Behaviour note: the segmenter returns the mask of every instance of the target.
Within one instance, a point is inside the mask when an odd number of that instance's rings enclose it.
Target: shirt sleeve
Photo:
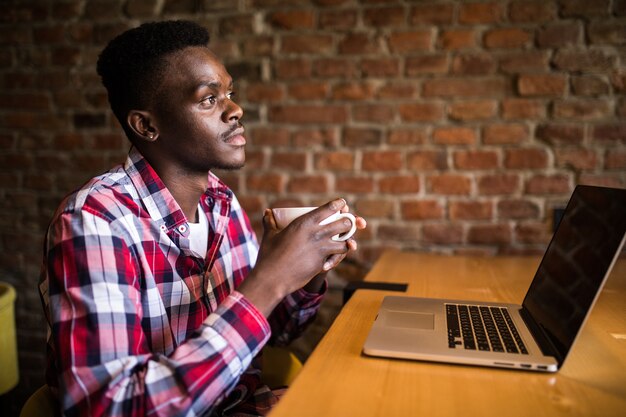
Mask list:
[[[302,333],[314,319],[319,309],[328,285],[325,279],[323,286],[318,293],[310,293],[303,289],[301,289],[289,295],[278,304],[268,319],[272,330],[272,334],[269,343],[276,346],[285,346],[302,334]]]
[[[151,351],[141,325],[144,314],[141,298],[143,290],[140,269],[133,249],[108,220],[84,210],[79,214],[62,214],[49,229],[44,276],[48,284],[47,315],[51,330],[51,346],[55,354],[61,404],[65,416],[146,416],[201,415],[207,413],[227,395],[269,337],[270,326],[261,313],[238,292],[231,293],[205,320],[194,334],[167,356]]]

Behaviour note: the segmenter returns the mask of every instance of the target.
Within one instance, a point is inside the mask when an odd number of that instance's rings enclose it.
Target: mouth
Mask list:
[[[238,127],[227,135],[224,140],[224,142],[230,145],[235,146],[243,146],[246,144],[246,140],[244,136],[243,135],[244,131],[244,127]]]

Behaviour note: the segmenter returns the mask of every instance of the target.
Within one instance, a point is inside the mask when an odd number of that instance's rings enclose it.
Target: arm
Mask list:
[[[47,266],[43,273],[47,275],[49,300],[47,304],[63,411],[67,415],[133,415],[142,416],[152,413],[159,416],[177,415],[184,411],[193,409],[197,415],[204,413],[222,400],[248,366],[269,336],[269,327],[263,316],[240,293],[234,292],[226,298],[191,337],[168,352],[153,351],[150,346],[150,335],[144,332],[142,321],[157,321],[156,327],[165,327],[163,334],[167,338],[168,316],[163,312],[146,311],[163,307],[153,298],[146,302],[146,295],[159,297],[157,288],[146,286],[137,252],[108,221],[95,214],[83,212],[80,216],[65,214],[51,226],[48,238]]]

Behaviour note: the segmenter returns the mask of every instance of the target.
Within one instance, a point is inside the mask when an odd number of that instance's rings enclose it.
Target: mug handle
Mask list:
[[[320,225],[326,225],[343,218],[348,218],[352,224],[351,228],[348,232],[332,236],[331,240],[342,242],[340,241],[345,241],[352,237],[356,231],[356,218],[350,213],[343,213],[339,212],[332,215],[320,222]]]

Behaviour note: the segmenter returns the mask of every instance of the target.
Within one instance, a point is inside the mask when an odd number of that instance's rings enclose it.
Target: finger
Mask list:
[[[342,198],[338,198],[327,203],[319,207],[311,212],[312,219],[318,223],[318,224],[325,219],[334,213],[343,209],[347,205],[346,201]]]
[[[358,247],[358,245],[355,239],[351,238],[344,242],[347,244],[349,252],[350,251],[356,251]]]
[[[356,218],[356,225],[358,230],[364,229],[367,227],[367,223],[365,219],[361,217],[357,216],[355,216]]]
[[[323,271],[328,271],[334,268],[345,258],[346,254],[344,253],[342,254],[335,254],[328,257],[323,266]]]
[[[279,230],[272,210],[268,208],[269,209],[265,209],[263,216],[263,223],[264,233],[266,234],[271,232],[274,233],[278,231]]]

